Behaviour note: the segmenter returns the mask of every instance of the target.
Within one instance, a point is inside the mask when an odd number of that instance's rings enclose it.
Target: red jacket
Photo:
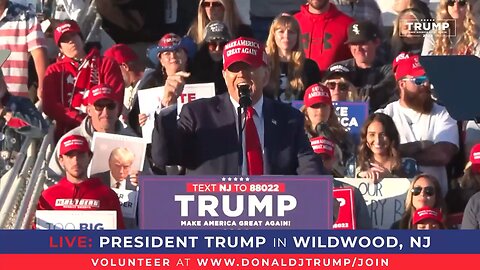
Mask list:
[[[121,230],[125,228],[119,200],[117,194],[109,187],[103,184],[99,178],[93,178],[87,179],[79,184],[73,184],[64,177],[58,183],[43,191],[38,203],[37,209],[40,210],[113,210],[117,212],[117,228]]]
[[[302,35],[301,39],[306,53],[306,57],[316,61],[322,73],[332,64],[339,61],[348,59],[352,57],[348,46],[344,44],[347,40],[348,27],[354,22],[354,19],[348,16],[337,9],[335,5],[330,3],[330,7],[328,11],[322,14],[313,14],[308,11],[308,4],[302,5],[300,11],[294,15],[300,25]]]
[[[119,105],[123,104],[124,86],[123,77],[119,65],[109,58],[104,58],[99,55],[98,51],[94,49],[88,55],[82,63],[80,63],[70,58],[66,57],[51,65],[47,68],[44,80],[43,105],[43,110],[47,116],[56,121],[56,137],[57,139],[70,130],[80,125],[81,121],[86,117],[86,102],[88,95],[88,89],[99,83],[104,83],[110,86],[116,94]]]

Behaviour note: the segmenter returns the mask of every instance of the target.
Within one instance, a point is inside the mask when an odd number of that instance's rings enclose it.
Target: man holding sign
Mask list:
[[[87,178],[87,168],[92,156],[87,140],[83,137],[78,135],[72,135],[64,138],[60,141],[59,158],[59,162],[64,169],[66,176],[61,179],[59,183],[43,191],[38,203],[37,210],[113,210],[117,212],[117,229],[124,229],[124,224],[119,200],[115,192],[101,182],[100,178]]]
[[[223,54],[224,64],[223,76],[229,92],[212,98],[196,100],[183,106],[178,122],[175,118],[157,117],[152,140],[152,158],[156,164],[176,164],[184,166],[187,174],[205,175],[226,174],[258,175],[263,174],[283,175],[302,174],[317,175],[322,173],[321,161],[314,154],[303,129],[303,116],[291,106],[281,104],[263,97],[263,89],[269,81],[269,71],[263,46],[257,40],[241,37],[226,44]],[[246,89],[245,96],[251,100],[251,106],[245,109],[246,113],[243,117],[245,129],[242,135],[243,158],[239,160],[239,143],[237,127],[237,109],[240,105],[240,88]],[[174,119],[169,123],[162,123],[167,119]],[[172,131],[176,136],[170,136]]]

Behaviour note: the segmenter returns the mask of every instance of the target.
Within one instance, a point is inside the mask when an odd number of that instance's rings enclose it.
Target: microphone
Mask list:
[[[327,123],[323,122],[321,122],[316,125],[315,131],[317,134],[317,136],[323,136],[331,140],[333,140],[335,139],[332,133],[329,128]]]
[[[237,86],[239,98],[239,104],[241,108],[246,108],[250,106],[251,106],[252,102],[251,94],[251,90],[250,85],[249,85],[246,83],[241,83],[237,85]]]

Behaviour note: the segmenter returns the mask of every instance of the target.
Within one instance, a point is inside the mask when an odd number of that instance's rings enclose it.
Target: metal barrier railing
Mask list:
[[[15,203],[18,198],[18,193],[24,181],[18,180],[21,176],[28,172],[25,165],[29,165],[31,158],[27,159],[27,150],[31,147],[33,140],[27,137],[15,159],[14,164],[10,171],[7,172],[8,176],[5,183],[0,191],[0,228],[5,228],[8,220],[11,217]],[[28,151],[35,154],[35,151]]]
[[[47,165],[52,155],[55,146],[54,143],[54,127],[53,124],[50,128],[48,133],[43,140],[38,152],[37,158],[32,170],[30,180],[26,188],[25,193],[19,207],[13,228],[16,229],[26,229],[31,228],[31,222],[40,196],[45,182]]]

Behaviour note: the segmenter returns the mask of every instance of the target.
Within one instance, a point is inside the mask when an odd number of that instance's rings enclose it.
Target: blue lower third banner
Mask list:
[[[480,258],[480,234],[475,231],[354,231],[263,230],[166,231],[0,231],[0,269],[23,269],[33,266],[37,269],[107,269],[246,269],[254,267],[266,269],[417,269],[424,267],[443,269],[454,267],[465,269],[478,269],[477,263]]]

